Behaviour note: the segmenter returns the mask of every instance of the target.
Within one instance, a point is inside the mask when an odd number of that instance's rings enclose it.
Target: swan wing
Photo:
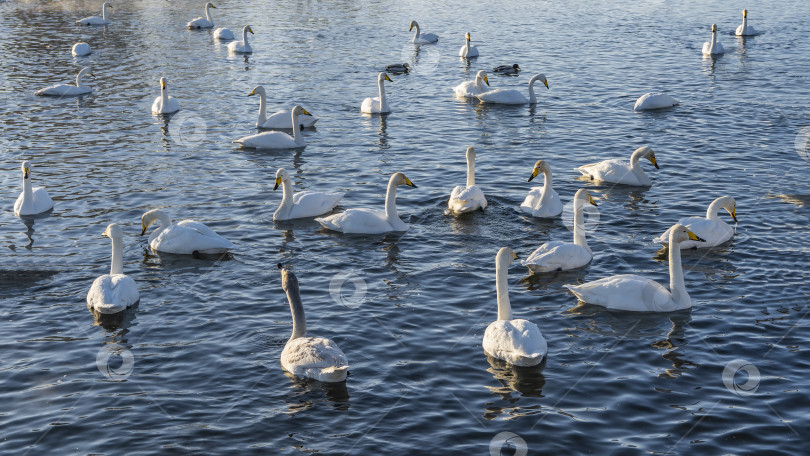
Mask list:
[[[349,234],[379,234],[396,230],[388,221],[384,213],[380,211],[368,209],[351,209],[344,212],[316,219],[325,228]]]
[[[287,342],[282,352],[281,361],[283,368],[294,375],[301,377],[307,377],[322,381],[331,381],[335,382],[345,380],[348,369],[348,361],[344,353],[332,340],[318,337],[300,337]]]
[[[547,343],[539,329],[534,323],[521,319],[499,320],[491,323],[486,329],[482,344],[486,353],[496,358],[517,366],[532,366],[540,363],[547,352]]]
[[[87,304],[89,308],[104,313],[116,313],[122,311],[136,303],[139,299],[139,293],[134,280],[128,276],[123,274],[116,274],[114,275],[106,274],[97,278],[93,283],[87,295]]]
[[[180,254],[191,254],[196,251],[202,253],[220,253],[236,247],[231,242],[219,235],[204,224],[190,220],[185,220],[174,224],[159,232],[159,234],[151,240],[150,245],[153,250],[169,253]]]
[[[588,265],[592,259],[592,254],[584,248],[574,243],[559,241],[551,241],[542,245],[524,260],[521,263],[533,272],[547,272],[576,269]]]
[[[312,192],[307,191],[295,193],[293,197],[293,206],[289,214],[288,218],[295,218],[314,217],[328,212],[334,209],[345,194],[340,192]]]
[[[609,277],[579,285],[564,285],[582,301],[588,303],[618,310],[665,312],[677,310],[682,308],[673,301],[671,293],[663,286],[652,280],[636,275],[624,274]]]
[[[508,104],[526,104],[530,101],[520,92],[513,89],[496,89],[481,93],[475,96],[481,101],[485,103]]]
[[[551,189],[551,194],[550,201],[546,205],[541,204],[546,187],[535,187],[531,188],[520,207],[522,211],[536,217],[546,218],[555,217],[561,214],[563,210],[563,204],[558,194],[555,190]]]
[[[483,209],[487,207],[487,202],[484,194],[478,186],[456,186],[452,192],[448,203],[448,207],[452,212],[461,213],[470,212],[479,209]]]
[[[283,110],[274,113],[268,117],[266,121],[260,125],[256,125],[260,128],[269,129],[291,129],[293,128],[291,116],[291,110]],[[298,115],[298,124],[303,127],[312,127],[317,122],[318,118],[308,115]]]
[[[272,132],[264,132],[240,138],[235,141],[236,142],[247,148],[266,149],[284,149],[303,147],[306,144],[298,144],[293,137],[288,134],[283,132],[274,131]]]
[[[221,28],[217,28],[214,32],[213,35],[215,39],[224,40],[233,40],[234,38],[233,32],[226,28],[222,27],[219,27]]]

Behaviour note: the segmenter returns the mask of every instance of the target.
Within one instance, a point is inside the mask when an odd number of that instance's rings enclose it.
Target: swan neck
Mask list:
[[[119,274],[123,274],[123,251],[122,240],[121,236],[114,236],[112,239],[112,248],[111,267],[110,274],[113,275]]]
[[[286,179],[287,180],[282,181],[282,189],[283,195],[281,204],[278,210],[283,210],[285,211],[289,209],[293,206],[293,191],[290,180]]]
[[[290,340],[292,340],[306,336],[306,323],[304,311],[300,296],[300,292],[297,284],[287,286],[288,287],[286,292],[290,306],[293,323],[293,328]]]
[[[420,28],[418,24],[417,24],[414,26],[415,30],[414,40],[416,40],[420,38],[421,37]]]
[[[248,34],[247,27],[245,27],[244,29],[243,27],[242,36],[243,40],[242,40],[246,48],[248,44]]]
[[[297,144],[301,144],[303,140],[298,120],[299,115],[297,114],[295,108],[291,112],[291,118],[293,133],[293,139]]]
[[[466,187],[470,187],[475,185],[475,160],[468,156],[467,163],[467,178]]]
[[[168,93],[162,83],[161,86],[161,102],[163,106],[166,106],[168,102]]]
[[[716,35],[716,31],[712,31],[712,34],[710,48],[713,51],[717,41]]]
[[[106,20],[106,4],[103,4],[102,7],[102,19],[105,20]]]
[[[691,301],[685,287],[681,258],[681,250],[678,242],[673,239],[675,231],[673,229],[669,243],[669,261],[670,283],[670,291],[673,301],[677,303],[688,303],[688,306],[691,306]]]
[[[258,122],[259,126],[263,125],[267,120],[266,94],[261,92],[260,91],[259,96],[260,102]]]
[[[29,172],[27,180],[24,176],[23,179],[23,202],[33,202],[33,199],[32,192],[33,194],[30,172]]]
[[[206,5],[205,12],[206,19],[210,22],[213,22],[210,13],[210,7],[207,3]]]
[[[707,210],[706,215],[707,219],[713,220],[718,218],[718,212],[721,206],[722,201],[718,199],[710,204]]]
[[[402,223],[398,215],[396,204],[396,200],[397,184],[394,176],[389,181],[386,194],[385,205],[385,213],[387,221],[393,226],[398,225]]]
[[[536,95],[534,90],[534,86],[535,80],[531,80],[529,84],[529,103],[532,104],[536,104]]]
[[[380,106],[383,110],[386,105],[387,107],[387,101],[385,92],[384,87],[384,79],[382,78],[378,78],[378,88],[379,92]]]
[[[500,262],[496,262],[496,287],[498,311],[498,320],[511,320],[512,318],[511,306],[509,298],[508,285],[508,267],[504,267]]]
[[[583,248],[589,252],[591,252],[586,239],[586,231],[584,225],[584,208],[585,202],[580,200],[574,200],[574,215],[573,240],[575,244]]]
[[[743,29],[742,32],[745,33],[747,28],[747,16],[744,15],[743,17],[742,28]]]
[[[81,72],[77,75],[76,80],[76,86],[79,87],[85,87],[85,85],[83,82],[83,78],[84,74]]]
[[[544,181],[543,194],[541,198],[541,205],[549,204],[552,198],[553,189],[552,178],[552,172],[548,168],[544,172]]]

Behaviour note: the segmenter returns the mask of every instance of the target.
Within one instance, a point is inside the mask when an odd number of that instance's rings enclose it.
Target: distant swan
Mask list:
[[[157,97],[154,101],[151,109],[153,114],[170,114],[179,111],[180,109],[179,103],[175,97],[168,95],[166,88],[167,86],[165,78],[161,77],[159,81],[161,86],[161,95]]]
[[[639,164],[639,159],[643,157],[648,159],[654,165],[656,169],[659,169],[653,150],[648,146],[642,146],[635,150],[632,155],[629,162],[617,159],[611,159],[596,163],[586,165],[576,168],[583,176],[596,181],[636,186],[651,186],[652,182]]]
[[[246,148],[267,149],[292,149],[306,146],[306,142],[300,130],[300,121],[298,120],[301,115],[309,115],[311,114],[300,106],[294,106],[290,113],[290,122],[292,125],[293,134],[277,131],[264,132],[240,138],[234,141]]]
[[[76,96],[91,93],[92,89],[87,85],[83,83],[83,78],[87,75],[94,76],[90,68],[83,68],[78,74],[76,78],[76,85],[64,84],[56,84],[39,90],[34,94],[41,96]]]
[[[421,34],[419,25],[416,20],[411,21],[409,31],[416,29],[412,42],[412,43],[417,44],[426,44],[433,43],[437,42],[439,38],[436,34],[430,33]]]
[[[473,147],[469,146],[466,151],[467,171],[467,177],[466,186],[457,186],[452,190],[450,198],[448,202],[448,210],[454,214],[460,214],[470,212],[487,207],[487,201],[482,191],[475,183],[475,162],[476,154]]]
[[[267,97],[265,89],[261,86],[256,86],[248,96],[258,95],[260,103],[258,120],[256,124],[256,128],[269,129],[292,129],[292,123],[291,110],[284,110],[278,111],[268,117],[267,114]],[[299,115],[298,122],[302,128],[313,127],[318,120],[318,118],[308,115]]]
[[[88,17],[75,22],[84,26],[99,25],[107,25],[111,23],[106,17],[106,8],[112,8],[111,4],[105,1],[102,6],[102,17],[94,16]]]
[[[546,218],[552,218],[561,214],[563,210],[563,206],[560,198],[557,192],[553,188],[551,167],[543,160],[538,160],[535,164],[531,175],[528,181],[531,182],[541,171],[544,175],[544,183],[543,187],[535,187],[531,188],[520,207],[522,211],[535,217]]]
[[[468,58],[479,57],[479,52],[476,46],[471,46],[469,41],[471,41],[469,32],[467,32],[465,36],[466,40],[465,45],[460,48],[459,53],[460,57]]]
[[[241,54],[253,53],[252,48],[248,42],[248,33],[254,34],[250,25],[243,26],[242,41],[234,41],[230,42],[227,46],[228,50],[232,53],[243,53]]]
[[[85,56],[91,54],[91,48],[88,43],[83,42],[75,43],[72,48],[71,52],[73,56]]]
[[[536,81],[540,81],[548,88],[548,83],[546,77],[542,74],[535,74],[529,81],[528,100],[520,91],[512,89],[496,89],[481,93],[475,96],[478,100],[484,103],[505,104],[536,104],[537,101],[533,86]]]
[[[736,28],[735,34],[738,36],[742,36],[755,35],[756,32],[753,26],[748,25],[747,20],[747,9],[743,9],[743,21],[741,25]]]
[[[361,104],[361,112],[364,113],[371,114],[380,113],[378,114],[390,113],[390,108],[388,104],[384,87],[384,81],[393,82],[386,73],[379,73],[378,78],[378,89],[379,97],[369,97],[364,99]]]
[[[479,70],[476,74],[474,80],[463,82],[455,87],[454,90],[455,95],[459,97],[472,98],[486,91],[489,84],[487,74],[485,70]]]
[[[715,24],[711,25],[712,34],[711,41],[703,43],[702,53],[705,55],[718,55],[724,53],[724,48],[722,44],[717,41],[717,28]]]
[[[50,210],[54,207],[54,203],[46,190],[42,187],[32,188],[32,184],[30,176],[30,162],[24,161],[21,166],[23,175],[23,190],[15,202],[14,207],[14,214],[18,216],[36,215]]]
[[[156,221],[159,221],[160,226],[150,234],[148,244],[153,251],[177,254],[212,254],[223,253],[235,247],[232,243],[215,232],[204,224],[191,220],[184,220],[173,224],[168,215],[160,209],[154,209],[142,214],[142,231],[141,236],[145,234],[150,225]]]
[[[291,185],[289,173],[283,168],[279,168],[276,173],[275,185],[273,189],[275,190],[282,184],[283,195],[281,203],[273,215],[273,220],[287,220],[292,219],[318,216],[333,210],[344,196],[343,192],[321,192],[305,191],[294,193]]]
[[[229,41],[234,39],[234,33],[225,27],[221,27],[214,30],[213,35],[214,38],[223,41]]]
[[[681,249],[712,247],[722,244],[730,240],[734,235],[734,229],[718,217],[718,210],[722,208],[729,212],[733,221],[737,223],[736,212],[736,202],[734,198],[729,196],[724,196],[714,200],[709,206],[706,212],[706,217],[689,217],[680,219],[678,223],[684,226],[704,240],[700,241],[689,240],[679,243]],[[667,244],[670,237],[671,228],[653,240],[657,243]]]
[[[209,2],[205,4],[205,17],[197,17],[186,24],[189,29],[197,29],[212,28],[214,25],[212,18],[210,14],[210,8],[217,8],[211,3]]]
[[[108,226],[103,235],[112,239],[112,253],[110,274],[105,274],[96,278],[87,294],[87,305],[89,309],[105,314],[112,314],[120,312],[133,305],[139,301],[139,293],[134,280],[123,273],[123,260],[122,231],[119,225],[113,223]]]
[[[666,93],[658,92],[649,92],[638,98],[634,106],[634,111],[651,110],[665,108],[677,105],[681,102]]]

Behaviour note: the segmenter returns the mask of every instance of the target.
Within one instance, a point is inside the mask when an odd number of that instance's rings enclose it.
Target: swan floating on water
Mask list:
[[[173,224],[168,215],[160,209],[153,209],[143,214],[141,218],[142,222],[142,235],[144,235],[151,224],[158,220],[160,226],[149,235],[148,244],[153,251],[177,254],[219,254],[235,248],[234,244],[227,240],[205,225],[193,220],[184,220]]]
[[[634,106],[634,111],[651,110],[665,108],[677,105],[681,102],[666,93],[658,92],[649,92],[639,97]]]
[[[419,25],[416,20],[411,21],[409,31],[416,29],[412,42],[412,43],[417,44],[426,44],[433,43],[437,42],[439,38],[436,34],[430,33],[421,34]]]
[[[448,210],[453,214],[460,214],[474,211],[479,209],[484,210],[487,206],[487,201],[484,194],[481,190],[475,183],[475,162],[476,154],[473,147],[469,146],[466,151],[467,171],[467,179],[466,186],[457,186],[452,190],[450,198],[448,202]]]
[[[291,336],[285,345],[281,354],[281,365],[285,370],[298,377],[305,377],[324,382],[344,382],[349,368],[347,358],[335,342],[329,339],[318,337],[307,337],[306,322],[297,277],[288,269],[279,264],[282,281],[282,288],[287,295],[293,320],[293,328]]]
[[[259,115],[256,127],[262,129],[292,129],[292,123],[291,110],[284,110],[278,111],[268,117],[267,114],[267,99],[266,90],[261,86],[256,86],[248,96],[258,95],[260,102]],[[299,115],[298,122],[301,128],[312,127],[319,119],[310,115]]]
[[[205,17],[198,17],[192,20],[187,23],[187,27],[190,29],[199,29],[212,28],[214,25],[212,18],[210,14],[210,8],[217,8],[211,3],[209,2],[205,4]]]
[[[417,187],[401,172],[392,174],[388,184],[385,201],[385,211],[366,209],[349,209],[344,212],[316,219],[322,226],[328,229],[349,234],[379,234],[394,231],[407,231],[409,226],[399,218],[396,205],[396,186],[405,185],[415,188]]]
[[[469,32],[465,34],[466,41],[465,45],[460,48],[459,52],[459,56],[465,58],[471,58],[480,56],[476,46],[471,46],[469,41],[471,41]]]
[[[452,89],[457,97],[472,98],[486,91],[489,84],[487,74],[485,70],[479,70],[476,74],[474,80],[463,82]]]
[[[120,312],[139,302],[139,293],[134,280],[123,273],[123,259],[122,230],[119,225],[113,223],[108,226],[103,235],[112,239],[111,269],[109,274],[105,274],[96,278],[87,294],[87,305],[89,309],[105,314],[112,314]]]
[[[493,69],[493,73],[508,74],[515,74],[520,72],[520,68],[518,64],[511,65],[502,65],[498,66]]]
[[[736,28],[735,35],[740,36],[744,36],[755,35],[756,32],[753,26],[748,25],[747,20],[747,9],[744,9],[742,13],[743,13],[743,21],[741,25]]]
[[[88,26],[107,25],[111,23],[106,17],[106,8],[113,8],[109,2],[104,2],[102,6],[102,17],[95,16],[87,17],[75,22],[84,26]]]
[[[401,64],[394,64],[388,65],[384,68],[386,73],[396,74],[409,73],[412,69],[408,63],[403,63]]]
[[[712,34],[711,41],[703,43],[702,53],[705,55],[718,55],[724,53],[724,48],[722,44],[717,41],[717,28],[715,24],[711,25]]]
[[[54,207],[54,203],[46,190],[42,187],[32,188],[32,184],[30,176],[30,162],[24,161],[21,166],[23,177],[23,190],[15,202],[13,207],[15,216],[23,216],[34,215],[46,212],[50,210]]]
[[[253,34],[255,33],[252,30],[251,26],[247,25],[243,27],[243,28],[241,41],[233,41],[228,43],[227,47],[230,53],[236,53],[247,54],[253,52],[252,48],[248,42],[248,33]]]
[[[300,130],[300,116],[305,115],[310,116],[309,112],[299,106],[294,106],[290,113],[290,122],[294,134],[290,135],[287,133],[278,131],[264,132],[240,138],[234,141],[247,148],[266,149],[290,149],[303,147],[307,144]]]
[[[151,109],[153,114],[170,114],[179,111],[180,109],[179,103],[175,97],[168,95],[166,88],[167,86],[165,77],[161,77],[159,81],[161,86],[161,95],[157,97],[154,101]]]
[[[391,112],[390,108],[388,104],[384,88],[384,81],[393,82],[386,73],[379,73],[378,78],[378,85],[379,97],[369,97],[364,99],[361,104],[361,112],[369,114],[382,114]]]
[[[92,89],[87,85],[83,83],[83,78],[87,75],[94,76],[90,68],[86,67],[79,72],[76,78],[76,85],[66,84],[56,84],[39,90],[34,94],[41,96],[75,96],[87,94],[92,92]]]
[[[496,257],[496,282],[498,315],[497,320],[489,324],[485,331],[482,343],[483,348],[486,354],[516,366],[533,366],[541,363],[547,352],[547,343],[536,324],[524,319],[513,319],[508,288],[508,267],[518,256],[510,249],[506,247],[500,249]]]
[[[535,164],[531,175],[527,182],[531,182],[541,171],[544,175],[544,183],[543,187],[535,187],[531,188],[520,207],[522,211],[534,217],[547,218],[552,218],[561,214],[563,210],[563,205],[557,192],[553,188],[551,167],[543,160],[538,160]]]
[[[659,169],[654,153],[651,147],[647,146],[642,146],[635,150],[632,155],[629,162],[617,159],[611,159],[596,163],[586,165],[576,168],[583,176],[596,181],[636,186],[651,186],[652,182],[639,164],[639,158],[646,158],[654,165],[656,169]]]
[[[734,198],[729,196],[724,196],[716,199],[709,205],[705,217],[690,217],[679,219],[678,224],[682,225],[700,237],[704,241],[687,240],[679,243],[680,249],[713,247],[724,243],[730,240],[735,234],[734,229],[724,221],[719,218],[718,214],[718,210],[722,208],[729,212],[733,221],[737,223],[736,210],[736,202]],[[667,244],[670,237],[671,228],[653,240],[657,243]]]
[[[535,104],[537,102],[533,86],[535,82],[539,80],[545,85],[548,90],[549,86],[545,75],[541,74],[536,74],[530,79],[528,84],[529,88],[529,98],[527,99],[520,91],[512,89],[496,89],[481,93],[475,96],[478,100],[484,103],[505,104],[515,105],[520,104]]]
[[[73,56],[85,56],[91,54],[91,47],[86,42],[80,42],[73,45],[71,52]]]
[[[637,275],[625,274],[612,276],[579,285],[564,285],[582,301],[611,309],[631,311],[668,312],[690,308],[692,303],[685,286],[681,262],[680,243],[688,240],[697,241],[703,240],[682,225],[676,224],[669,231],[669,262],[670,286],[669,290],[655,281]]]
[[[306,191],[294,193],[291,185],[289,173],[283,168],[279,168],[276,173],[275,185],[273,189],[276,190],[281,184],[283,193],[282,202],[274,213],[273,218],[274,221],[318,216],[331,211],[335,208],[345,194],[341,192],[320,192]]]
[[[234,39],[234,33],[225,27],[221,27],[216,29],[213,33],[213,37],[218,40],[225,41],[229,41]]]

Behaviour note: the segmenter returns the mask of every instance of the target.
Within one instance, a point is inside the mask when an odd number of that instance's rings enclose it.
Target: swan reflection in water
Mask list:
[[[283,371],[284,375],[290,380],[291,385],[291,389],[287,392],[285,400],[287,404],[287,409],[286,413],[293,414],[305,411],[320,403],[326,402],[330,402],[335,409],[340,410],[348,410],[350,406],[350,399],[346,381],[338,382],[321,382],[316,380],[305,378],[299,378],[286,371]]]
[[[494,403],[487,403],[483,417],[488,420],[494,420],[507,413],[511,417],[518,415],[525,415],[539,413],[541,409],[539,405],[524,407],[519,406],[520,397],[534,397],[539,398],[543,397],[542,390],[545,384],[545,378],[542,371],[546,363],[546,357],[539,365],[524,367],[515,366],[506,362],[487,355],[487,360],[491,366],[486,371],[492,374],[498,385],[494,386],[484,386],[491,392],[500,397],[500,400],[508,402],[507,406],[498,406]]]

